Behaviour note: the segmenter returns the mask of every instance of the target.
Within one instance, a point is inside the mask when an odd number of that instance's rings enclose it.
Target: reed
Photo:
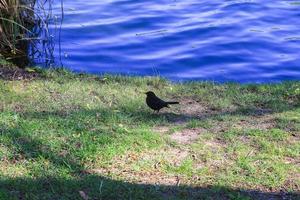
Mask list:
[[[31,32],[30,29],[35,25],[34,10],[35,0],[0,0],[0,52],[6,59],[10,60],[19,66],[24,66],[28,64],[28,49],[29,47],[28,43],[30,39]]]

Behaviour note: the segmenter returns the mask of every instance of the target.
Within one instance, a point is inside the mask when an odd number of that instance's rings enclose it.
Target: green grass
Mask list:
[[[40,77],[32,80],[7,81],[0,78],[0,199],[83,199],[78,192],[82,191],[92,199],[254,199],[277,198],[281,190],[295,199],[299,198],[300,182],[299,158],[300,154],[300,91],[300,82],[287,82],[280,84],[245,85],[233,84],[217,84],[210,82],[195,82],[180,84],[171,83],[158,77],[148,78],[105,75],[101,77],[82,74],[74,74],[64,70],[35,70],[40,72]],[[160,114],[153,114],[144,103],[144,91],[152,90],[165,99],[179,100],[181,104],[165,110]],[[198,138],[183,142],[178,139],[172,139],[172,134],[179,134],[185,131],[197,131]],[[160,127],[168,129],[167,134],[155,130]]]

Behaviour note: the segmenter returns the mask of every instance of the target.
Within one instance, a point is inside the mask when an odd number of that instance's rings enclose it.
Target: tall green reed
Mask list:
[[[52,57],[54,46],[53,47],[50,34],[48,30],[48,23],[52,15],[52,0],[0,0],[0,55],[4,56],[6,59],[10,60],[19,66],[26,66],[29,62],[29,57],[34,58],[36,54],[43,54],[46,60],[49,60],[49,57]]]

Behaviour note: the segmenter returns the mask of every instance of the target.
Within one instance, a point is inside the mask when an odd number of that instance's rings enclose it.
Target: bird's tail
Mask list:
[[[179,102],[174,102],[170,101],[172,102],[165,102],[168,104],[179,104]]]

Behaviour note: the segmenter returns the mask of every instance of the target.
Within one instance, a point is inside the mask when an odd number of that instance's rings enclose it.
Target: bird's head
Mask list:
[[[145,93],[147,96],[157,96],[153,93],[155,92],[149,91]]]

